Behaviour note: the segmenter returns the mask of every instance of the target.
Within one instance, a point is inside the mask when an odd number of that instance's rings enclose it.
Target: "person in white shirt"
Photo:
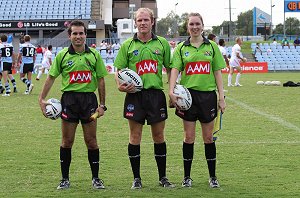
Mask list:
[[[225,40],[224,39],[220,39],[219,42],[219,48],[221,52],[221,53],[223,56],[226,63],[226,67],[229,67],[229,61],[227,55],[227,50],[225,48]]]
[[[231,82],[232,80],[232,78],[235,68],[238,72],[236,79],[235,86],[242,86],[239,82],[241,75],[242,72],[240,64],[242,62],[246,62],[247,60],[248,59],[244,58],[241,52],[242,39],[239,37],[237,37],[235,41],[236,41],[236,43],[232,48],[231,58],[229,62],[230,68],[229,74],[228,77],[228,86],[233,86]]]
[[[49,70],[52,63],[52,45],[50,45],[46,48],[48,49],[44,52],[42,63],[42,67],[39,71],[38,76],[37,74],[36,80],[39,80],[42,74],[45,73],[46,68],[48,70]]]

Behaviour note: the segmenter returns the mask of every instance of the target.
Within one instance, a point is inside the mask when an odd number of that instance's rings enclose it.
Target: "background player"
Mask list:
[[[235,68],[238,72],[238,73],[236,77],[235,86],[242,86],[239,82],[242,72],[241,66],[240,63],[242,62],[246,62],[247,59],[245,58],[243,58],[243,56],[241,52],[242,39],[239,37],[237,37],[235,41],[236,41],[236,44],[232,47],[232,51],[230,60],[229,64],[230,66],[230,70],[228,76],[228,87],[233,86],[231,82],[232,82],[232,78]]]
[[[12,73],[12,69],[14,66],[15,59],[14,56],[14,49],[12,44],[7,43],[7,41],[8,37],[6,35],[2,35],[1,38],[0,51],[1,61],[1,65],[3,78],[5,85],[5,93],[1,96],[10,96],[11,90],[8,81],[8,75]],[[12,78],[12,82],[15,83],[15,81],[13,77]],[[16,88],[13,90],[16,91]],[[1,91],[2,93],[2,90]]]
[[[39,71],[38,76],[37,74],[36,80],[39,80],[42,74],[45,73],[45,70],[48,70],[48,72],[52,63],[52,45],[49,45],[43,55],[42,66],[42,67]]]
[[[32,80],[32,74],[36,57],[36,50],[35,46],[30,43],[30,41],[31,37],[29,35],[25,35],[24,38],[24,43],[22,44],[20,44],[20,51],[18,57],[17,63],[20,68],[20,80],[24,83],[26,84],[26,90],[24,94],[30,94],[34,86],[32,83],[31,78]],[[25,78],[25,76],[27,73],[27,78]],[[22,64],[20,64],[21,62],[22,60]]]

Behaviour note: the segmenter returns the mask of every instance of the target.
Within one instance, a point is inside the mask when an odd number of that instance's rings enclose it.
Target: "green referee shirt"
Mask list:
[[[134,71],[142,78],[144,90],[149,88],[158,89],[163,89],[162,72],[163,66],[169,69],[170,61],[170,47],[168,42],[165,38],[152,34],[152,38],[146,42],[141,42],[138,38],[136,33],[133,38],[130,38],[123,42],[114,63],[114,66],[119,69],[128,68]]]
[[[93,92],[97,89],[98,85],[98,79],[103,77],[107,75],[107,71],[102,59],[98,51],[93,48],[89,48],[86,44],[84,53],[76,53],[72,45],[69,48],[65,48],[58,53],[53,62],[50,69],[49,74],[50,76],[57,77],[61,74],[62,76],[62,84],[61,89],[64,93],[65,91],[82,92]]]
[[[182,72],[180,84],[192,89],[200,91],[211,91],[216,90],[216,83],[214,75],[214,71],[220,70],[226,67],[224,59],[216,43],[207,39],[203,37],[203,42],[199,48],[192,46],[190,42],[190,38],[184,42],[180,43],[175,49],[171,63],[171,68],[175,68]]]

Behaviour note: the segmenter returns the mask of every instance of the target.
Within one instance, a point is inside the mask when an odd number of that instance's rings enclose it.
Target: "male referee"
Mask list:
[[[68,33],[71,44],[69,48],[65,48],[59,52],[53,62],[41,93],[39,97],[39,102],[42,112],[46,117],[46,98],[56,78],[61,74],[62,76],[62,86],[61,90],[63,93],[61,98],[62,110],[62,140],[60,148],[60,159],[62,179],[57,189],[65,189],[70,188],[69,171],[71,160],[71,151],[74,141],[76,129],[80,120],[83,130],[85,143],[88,150],[88,158],[92,174],[92,186],[96,189],[104,189],[103,181],[98,177],[99,171],[99,149],[96,137],[96,132],[97,122],[90,119],[91,115],[97,111],[99,113],[98,117],[103,116],[106,109],[105,104],[105,84],[104,77],[107,73],[104,63],[96,49],[89,47],[85,45],[87,30],[83,22],[79,21],[72,21],[69,26]],[[95,92],[98,87],[100,105],[99,106]]]

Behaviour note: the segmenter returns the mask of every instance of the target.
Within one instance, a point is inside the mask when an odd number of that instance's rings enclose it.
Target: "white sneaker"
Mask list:
[[[228,88],[229,87],[233,86],[232,87],[235,85],[231,84],[228,84]]]
[[[236,83],[235,86],[239,87],[244,86],[238,83]]]
[[[31,83],[28,89],[29,94],[32,92],[34,85],[32,84]]]
[[[6,93],[4,94],[1,95],[3,96],[10,96],[10,94]]]
[[[27,88],[26,91],[25,90],[24,94],[27,95],[29,94],[29,90]]]

